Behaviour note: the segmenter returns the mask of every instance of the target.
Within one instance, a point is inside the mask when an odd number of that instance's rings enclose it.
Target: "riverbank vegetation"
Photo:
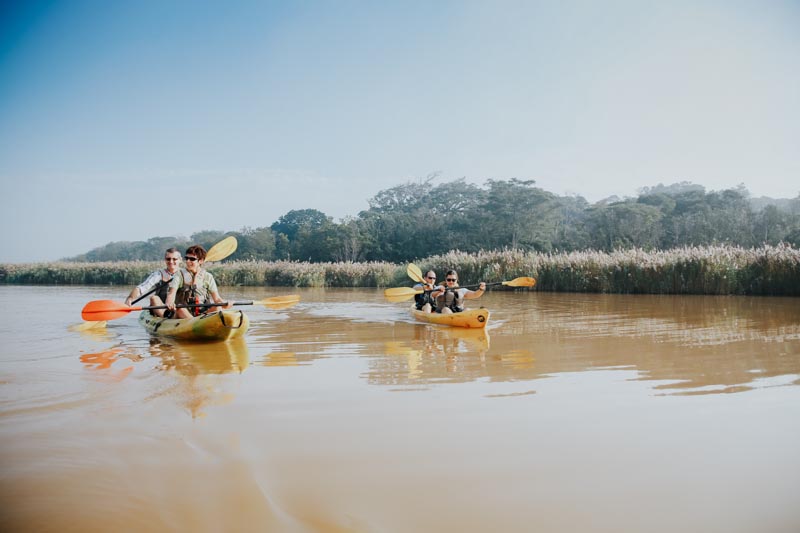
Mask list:
[[[775,295],[800,296],[800,249],[782,244],[748,248],[726,245],[675,248],[667,251],[648,251],[638,248],[608,252],[598,251],[563,252],[558,253],[515,250],[469,253],[456,250],[415,261],[423,271],[433,269],[443,277],[444,270],[455,268],[463,284],[508,280],[521,276],[534,276],[537,280],[536,290],[551,291],[615,293],[747,295]],[[405,263],[379,262],[316,262],[239,260],[210,265],[209,269],[221,285],[315,287],[381,287],[410,285]],[[91,284],[136,285],[151,271],[162,267],[162,262],[122,261],[101,263],[69,262],[34,264],[0,265],[0,284]]]
[[[66,261],[42,264],[0,265],[0,283],[31,284],[137,284],[152,270],[163,267],[160,258],[167,247],[183,249],[196,242],[208,248],[230,234],[238,239],[238,249],[222,263],[208,265],[221,285],[319,287],[381,287],[409,285],[404,266],[410,261],[443,274],[446,269],[457,268],[464,283],[507,280],[521,276],[536,276],[538,290],[619,293],[800,295],[800,199],[752,199],[745,188],[707,192],[704,187],[686,182],[643,188],[636,198],[611,198],[592,204],[579,196],[558,196],[536,187],[534,181],[489,180],[481,187],[460,180],[434,185],[430,177],[379,192],[369,203],[369,209],[337,222],[315,209],[291,210],[269,226],[227,232],[206,230],[186,237],[156,237],[144,242],[113,242]]]
[[[405,262],[459,250],[472,253],[504,249],[546,253],[596,250],[609,253],[623,249],[662,250],[699,246],[733,245],[746,248],[787,243],[800,247],[800,199],[752,199],[744,188],[707,192],[702,186],[684,182],[667,186],[659,185],[642,189],[636,198],[611,198],[591,204],[579,196],[559,196],[536,187],[534,181],[489,180],[481,187],[460,180],[434,185],[431,178],[381,191],[369,201],[369,209],[337,222],[316,209],[291,210],[267,226],[231,231],[202,231],[186,237],[154,237],[147,241],[111,243],[71,259],[77,261],[159,260],[167,247],[175,246],[182,250],[195,243],[209,247],[227,235],[235,235],[240,245],[229,260],[306,261],[311,263],[364,262]]]

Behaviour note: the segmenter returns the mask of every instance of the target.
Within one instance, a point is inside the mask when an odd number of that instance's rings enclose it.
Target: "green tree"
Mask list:
[[[231,257],[232,259],[255,260],[273,260],[276,256],[276,241],[274,232],[269,227],[251,228],[245,227],[237,237],[238,245],[236,252]]]
[[[479,207],[482,224],[483,241],[488,249],[497,249],[505,247],[541,250],[551,250],[553,246],[552,240],[561,215],[558,203],[554,195],[534,186],[535,181],[512,179],[507,181],[501,180],[487,180],[488,190],[483,202]]]
[[[606,205],[598,205],[590,208],[586,222],[591,236],[592,247],[609,251],[615,249],[637,247],[650,249],[658,247],[662,214],[658,208],[633,201],[628,201]]]

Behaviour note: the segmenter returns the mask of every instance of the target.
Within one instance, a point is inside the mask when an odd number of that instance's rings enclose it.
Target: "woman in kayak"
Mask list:
[[[181,258],[178,248],[170,248],[165,251],[165,258],[166,268],[152,272],[144,281],[132,290],[125,301],[125,305],[129,306],[141,297],[153,293],[149,301],[151,306],[159,306],[164,305],[168,292],[169,284],[173,277],[178,272]],[[155,309],[150,312],[159,317],[164,316],[165,309]]]
[[[210,303],[220,304],[226,302],[219,294],[216,282],[212,274],[202,268],[207,252],[201,245],[193,245],[188,248],[184,256],[186,267],[180,271],[179,275],[174,276],[169,288],[166,304],[169,310],[174,311],[175,318],[189,318],[205,313],[215,312],[220,309]],[[209,303],[209,305],[199,307],[176,307],[176,304],[203,304]],[[232,307],[233,303],[229,302],[222,307],[228,309]]]
[[[464,288],[458,287],[458,276],[455,270],[448,270],[445,276],[445,286],[437,288],[431,295],[435,300],[435,311],[442,314],[462,312],[464,309],[464,300],[481,298],[485,291],[486,282],[480,282],[478,290],[474,291]]]
[[[416,284],[413,288],[416,290],[423,290],[424,292],[415,296],[416,309],[430,314],[434,309],[435,302],[432,293],[436,288],[434,285],[436,280],[436,276],[435,272],[431,270],[425,274],[425,282]]]

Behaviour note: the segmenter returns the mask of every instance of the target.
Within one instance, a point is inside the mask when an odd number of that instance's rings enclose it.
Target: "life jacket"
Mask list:
[[[161,275],[161,281],[158,282],[155,288],[155,292],[154,294],[160,298],[163,303],[164,301],[165,303],[169,287],[169,284],[173,277],[173,274],[169,273],[165,268],[160,271]]]
[[[430,304],[433,309],[435,306],[435,302],[431,295],[431,291],[426,291],[420,294],[415,294],[414,296],[416,307],[420,311],[425,304]]]
[[[176,297],[176,304],[203,304],[209,301],[209,296],[203,284],[205,271],[201,269],[195,277],[187,270],[182,269],[180,272],[182,277],[183,282],[182,287],[177,290]],[[193,307],[188,308],[192,315],[197,316],[204,313],[209,306]]]
[[[436,309],[440,310],[446,307],[450,308],[454,312],[462,312],[464,309],[464,298],[459,289],[448,289],[441,295],[436,298]]]

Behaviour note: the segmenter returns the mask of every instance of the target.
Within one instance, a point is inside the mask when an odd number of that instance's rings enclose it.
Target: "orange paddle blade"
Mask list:
[[[83,320],[88,321],[101,321],[112,320],[123,317],[133,311],[139,311],[143,307],[133,307],[110,300],[98,300],[87,303],[82,310],[81,315]]]

